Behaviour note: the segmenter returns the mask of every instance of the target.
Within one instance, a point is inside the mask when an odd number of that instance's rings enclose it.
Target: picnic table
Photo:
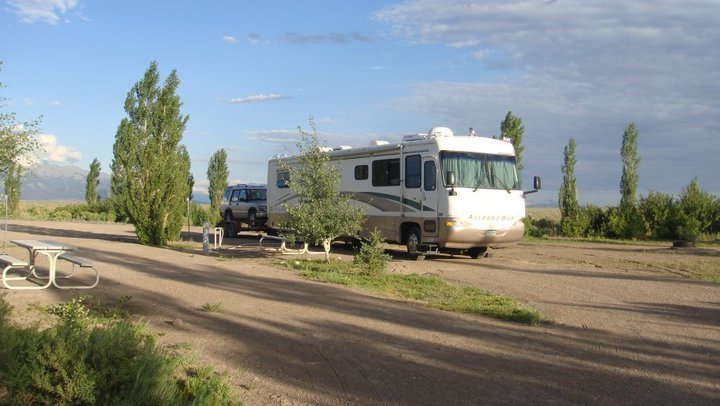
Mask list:
[[[0,261],[6,264],[2,274],[2,281],[6,288],[11,289],[42,289],[47,288],[51,285],[61,289],[68,289],[72,288],[81,289],[86,289],[95,287],[99,281],[99,275],[97,269],[90,261],[68,254],[68,252],[76,250],[76,246],[60,242],[48,240],[12,240],[11,242],[20,247],[27,249],[29,258],[28,262],[4,255],[0,257]],[[91,285],[58,285],[57,278],[66,279],[71,277],[76,271],[76,267],[92,269],[95,274],[95,282]],[[42,280],[48,279],[46,284],[38,286],[27,286],[9,285],[6,281],[11,280],[27,279],[31,274],[36,278]],[[47,257],[48,261],[48,276],[42,276],[38,274],[35,264],[38,255],[43,255]],[[66,276],[57,276],[57,270],[58,260],[65,260],[73,264],[72,273]],[[28,273],[24,276],[8,276],[8,272],[13,269],[24,269]]]

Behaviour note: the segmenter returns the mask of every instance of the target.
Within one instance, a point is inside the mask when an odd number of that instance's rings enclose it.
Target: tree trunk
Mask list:
[[[330,250],[331,240],[329,239],[325,239],[323,242],[323,246],[325,254],[325,262],[329,262],[330,258]]]

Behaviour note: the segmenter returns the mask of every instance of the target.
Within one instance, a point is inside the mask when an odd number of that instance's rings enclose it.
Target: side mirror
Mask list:
[[[541,178],[538,176],[534,176],[533,187],[534,189],[529,191],[525,191],[523,192],[523,196],[533,193],[534,193],[538,192],[541,188]]]
[[[446,184],[447,184],[452,187],[454,186],[456,181],[455,177],[455,173],[452,171],[448,171],[446,174]]]
[[[450,192],[449,193],[450,196],[455,196],[458,194],[457,193],[454,188],[456,180],[455,177],[455,173],[452,171],[447,171],[446,174],[446,184],[448,184],[451,188]]]

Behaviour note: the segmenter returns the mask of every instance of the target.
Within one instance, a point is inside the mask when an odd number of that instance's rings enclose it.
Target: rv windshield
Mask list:
[[[447,151],[442,151],[441,156],[441,167],[444,175],[451,170],[455,175],[455,186],[460,188],[487,189],[501,189],[508,190],[521,188],[517,173],[515,159],[514,157],[476,153]]]

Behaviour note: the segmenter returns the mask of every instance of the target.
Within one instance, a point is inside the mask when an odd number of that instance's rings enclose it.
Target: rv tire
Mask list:
[[[413,227],[407,230],[406,243],[407,250],[411,257],[416,260],[425,260],[425,254],[418,251],[418,248],[421,242],[420,237],[420,232],[417,227]]]

